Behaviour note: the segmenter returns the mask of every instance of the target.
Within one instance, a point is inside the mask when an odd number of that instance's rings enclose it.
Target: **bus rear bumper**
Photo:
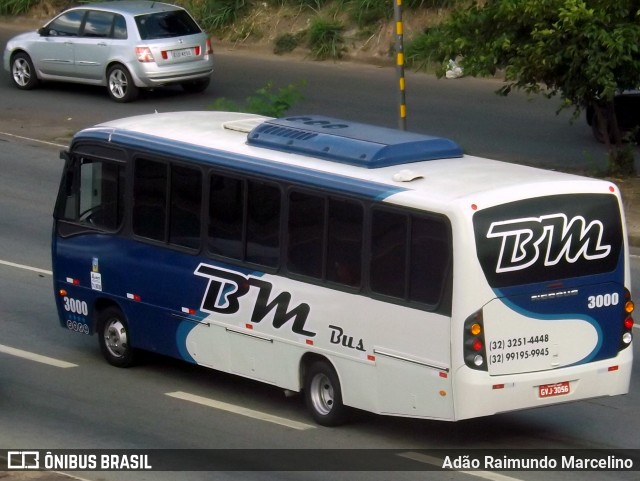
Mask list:
[[[548,371],[508,375],[492,376],[485,372],[471,370],[465,366],[458,369],[454,377],[455,381],[454,390],[455,420],[459,420],[524,409],[540,407],[598,397],[626,394],[629,388],[633,359],[632,346],[619,353],[616,358]]]

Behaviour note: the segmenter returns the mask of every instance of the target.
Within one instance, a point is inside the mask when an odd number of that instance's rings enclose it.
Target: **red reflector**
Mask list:
[[[308,345],[314,346],[312,345],[314,345],[314,341],[310,339],[306,339],[305,342]]]
[[[439,372],[439,376],[442,378],[448,378],[448,374],[445,372]]]
[[[80,285],[80,281],[77,279],[73,279],[73,284],[76,285]]]
[[[472,345],[473,350],[478,351],[480,351],[483,347],[483,346],[482,342],[478,339],[475,339]]]
[[[627,329],[632,329],[634,324],[633,318],[629,317],[625,319],[624,323],[624,327]]]
[[[245,323],[245,328],[251,330],[253,329],[253,325],[248,323],[246,325]]]
[[[608,372],[610,372],[617,371],[619,368],[619,366],[615,365],[617,366],[611,366],[608,368]]]
[[[367,358],[370,361],[375,362],[376,359],[374,355],[368,355]]]
[[[503,384],[496,384],[492,386],[493,391],[494,390],[502,389],[506,386]]]

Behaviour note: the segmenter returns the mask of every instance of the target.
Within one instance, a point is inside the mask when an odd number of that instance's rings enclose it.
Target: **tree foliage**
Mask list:
[[[573,107],[575,115],[588,106],[594,106],[601,129],[611,134],[605,136],[614,170],[633,169],[633,162],[617,157],[633,155],[630,149],[622,148],[622,137],[613,112],[613,101],[615,94],[627,89],[634,89],[640,87],[640,0],[485,0],[474,2],[467,8],[454,11],[448,21],[426,32],[419,45],[425,55],[442,59],[454,58],[461,54],[465,74],[481,76],[503,71],[505,82],[498,92],[506,96],[514,88],[531,93],[541,93],[549,97],[559,95],[562,100],[561,108]],[[414,52],[413,57],[420,59],[420,53]]]

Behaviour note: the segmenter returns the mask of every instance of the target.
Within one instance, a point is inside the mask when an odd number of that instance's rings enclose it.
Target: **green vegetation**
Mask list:
[[[304,86],[304,83],[294,84],[281,88],[274,92],[272,82],[268,82],[265,86],[257,90],[254,95],[247,97],[244,104],[240,104],[224,97],[216,100],[210,107],[213,110],[253,113],[271,117],[282,117],[296,102],[300,101],[303,97],[300,91],[300,87]]]
[[[498,71],[503,72],[505,83],[497,92],[506,96],[515,88],[530,93],[540,93],[548,97],[559,96],[562,102],[559,110],[573,107],[575,116],[590,105],[595,108],[597,122],[609,151],[609,175],[625,176],[634,174],[633,151],[623,138],[615,117],[613,103],[615,94],[624,90],[637,88],[640,81],[640,4],[636,0],[498,0],[474,3],[470,8],[454,10],[448,20],[424,33],[409,49],[408,59],[416,66],[424,67],[434,60],[454,58],[460,55],[465,74],[476,76],[494,75]],[[443,76],[445,67],[440,66],[437,74]]]
[[[307,32],[306,30],[296,34],[291,34],[287,33],[280,36],[275,40],[274,45],[274,53],[278,55],[291,52],[301,45],[306,37]]]
[[[2,0],[0,3],[0,15],[20,15],[28,12],[37,2],[37,0]]]
[[[202,28],[209,31],[216,31],[233,24],[236,20],[244,15],[250,6],[245,0],[209,0],[205,1],[199,0],[185,0],[176,2],[189,10],[192,15],[197,19]]]
[[[337,59],[341,58],[345,50],[344,39],[343,33],[345,28],[344,25],[337,21],[326,19],[322,17],[316,17],[310,26],[309,33],[308,45],[311,51],[312,55],[316,60]]]

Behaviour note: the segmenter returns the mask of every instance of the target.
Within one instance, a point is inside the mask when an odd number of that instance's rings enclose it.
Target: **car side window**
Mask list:
[[[109,12],[97,11],[88,11],[82,36],[96,38],[109,38],[111,35],[112,28],[114,21],[114,14]]]
[[[128,37],[126,22],[125,18],[121,15],[115,15],[113,34],[113,39],[127,39]]]
[[[78,36],[85,12],[85,10],[74,10],[61,15],[51,22],[46,28],[48,35],[57,36]]]

